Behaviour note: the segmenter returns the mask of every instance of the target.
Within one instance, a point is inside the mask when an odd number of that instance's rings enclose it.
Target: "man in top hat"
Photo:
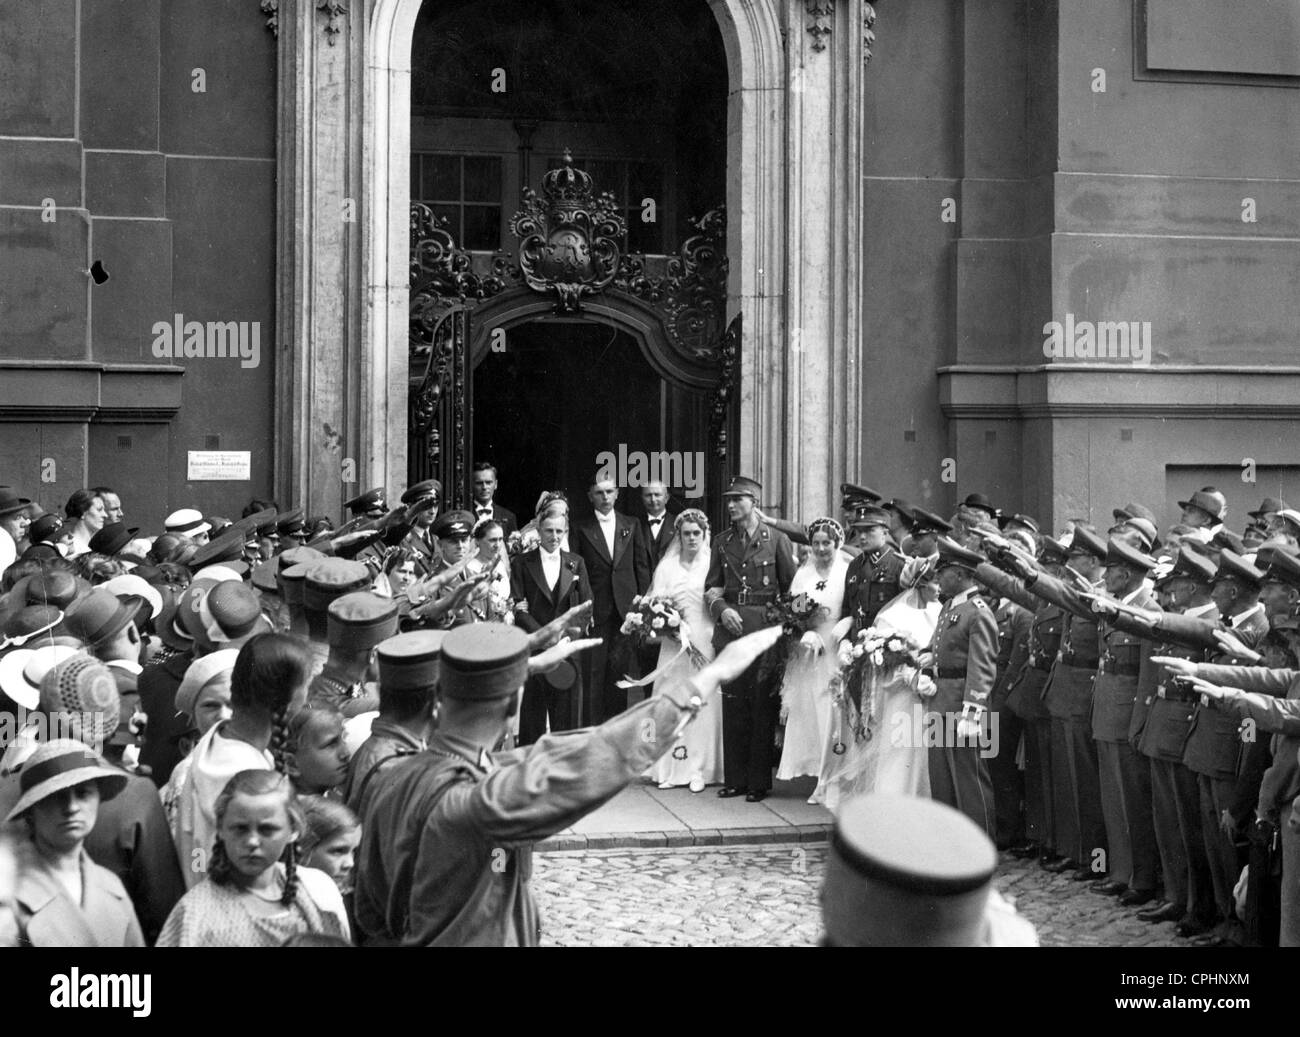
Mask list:
[[[732,526],[713,539],[709,569],[705,582],[705,604],[715,621],[713,644],[718,651],[737,638],[761,628],[766,622],[766,606],[788,591],[797,567],[789,537],[760,523],[754,511],[762,485],[751,479],[737,476],[724,493]],[[760,802],[770,792],[774,759],[774,737],[779,705],[770,685],[773,676],[759,662],[744,671],[725,691],[723,702],[724,786],[717,794],[725,799],[744,794],[748,802]]]
[[[1203,542],[1208,542],[1226,517],[1227,509],[1226,497],[1214,487],[1206,487],[1197,491],[1187,500],[1177,502],[1182,511],[1180,523],[1193,529],[1191,535]]]
[[[378,709],[379,699],[373,688],[365,684],[370,671],[372,651],[382,642],[395,635],[398,627],[398,604],[369,591],[355,591],[334,599],[328,606],[327,633],[328,655],[321,672],[312,679],[308,691],[308,704],[326,706],[348,718]]]
[[[633,598],[648,591],[653,576],[649,548],[637,519],[614,510],[619,491],[614,479],[599,471],[593,475],[587,492],[594,513],[578,521],[570,544],[585,565],[594,607],[590,634],[603,642],[588,656],[585,677],[587,722],[596,722],[617,715],[627,707],[628,692],[616,684],[634,666],[630,644],[620,630],[626,614],[631,611]]]
[[[503,535],[507,537],[519,528],[515,514],[493,501],[498,487],[498,474],[495,465],[487,461],[476,461],[473,466],[471,479],[473,500],[473,510],[476,522],[489,517],[501,525]]]
[[[821,897],[825,944],[834,947],[930,947],[1037,946],[1035,930],[991,887],[998,856],[987,836],[966,816],[941,803],[895,795],[871,794],[848,801],[837,817]]]
[[[1065,617],[1057,658],[1043,694],[1049,713],[1059,723],[1063,744],[1053,744],[1053,774],[1062,777],[1056,761],[1059,754],[1068,769],[1069,792],[1056,800],[1057,852],[1064,854],[1061,860],[1044,865],[1052,872],[1069,872],[1072,879],[1086,881],[1099,877],[1092,867],[1096,863],[1104,873],[1107,855],[1106,830],[1102,814],[1098,755],[1091,728],[1093,692],[1100,655],[1097,613],[1091,608],[1092,596],[1103,589],[1102,571],[1108,545],[1086,524],[1080,523],[1073,532],[1060,578],[1026,563],[1020,556],[1008,553],[997,554],[995,561],[1022,579],[1031,593],[1060,607]]]
[[[178,533],[189,537],[198,545],[207,544],[212,526],[197,509],[185,508],[172,512],[164,521],[164,528],[166,532]]]
[[[862,551],[849,565],[846,575],[841,618],[851,617],[852,621],[847,637],[853,641],[860,632],[870,627],[881,609],[901,591],[900,577],[906,560],[889,542],[889,515],[883,509],[865,504],[857,510],[850,527],[857,536]]]
[[[1002,692],[1007,710],[1024,723],[1025,765],[1025,843],[1011,847],[1011,853],[1022,858],[1037,856],[1043,867],[1062,860],[1055,846],[1077,844],[1076,824],[1071,801],[1065,716],[1054,717],[1044,700],[1044,692],[1060,643],[1066,614],[1056,603],[1034,596],[1020,580],[983,561],[976,568],[977,581],[1030,613],[1028,628],[1019,646],[1008,655]],[[1044,573],[1059,579],[1063,573],[1069,552],[1060,542],[1044,536],[1035,563]],[[986,548],[993,555],[1014,549],[1010,541],[990,542],[986,534]],[[1009,740],[1001,738],[999,759]]]
[[[548,735],[529,748],[493,754],[510,729],[530,666],[527,634],[506,624],[483,623],[452,629],[441,642],[438,669],[439,724],[426,750],[397,763],[367,812],[358,857],[355,906],[358,926],[367,943],[401,943],[405,946],[533,946],[539,942],[540,923],[528,884],[533,843],[558,832],[605,803],[672,747],[678,734],[722,680],[732,678],[775,642],[780,633],[770,629],[740,640],[694,676],[649,698],[594,730]],[[563,647],[558,658],[585,645],[576,641]]]
[[[424,750],[433,728],[433,714],[438,672],[438,660],[445,631],[427,630],[396,634],[381,641],[374,649],[378,670],[378,715],[371,724],[369,736],[349,761],[347,778],[342,789],[343,800],[364,824],[375,796],[385,787],[393,767],[403,759]]]
[[[992,734],[987,713],[995,677],[998,648],[997,624],[987,602],[979,595],[974,573],[983,558],[945,537],[939,537],[937,570],[940,600],[945,602],[930,646],[936,690],[928,705],[926,719],[927,729],[938,727],[941,736],[927,739],[931,797],[965,813],[991,840],[995,832],[994,800],[989,771],[982,750],[990,747]]]
[[[996,525],[1000,512],[984,494],[978,493],[971,493],[957,505],[957,518],[968,530],[972,530],[982,525]]]
[[[593,599],[585,564],[580,556],[563,550],[561,546],[567,530],[567,517],[555,512],[543,518],[539,527],[539,543],[537,547],[513,558],[510,565],[510,596],[514,603],[515,622],[522,630],[531,633],[550,623],[572,608]],[[547,730],[548,716],[551,732],[581,727],[582,693],[581,674],[568,663],[549,673],[530,676],[525,685],[521,706],[518,745],[527,745],[537,741]],[[582,632],[574,630],[569,635],[576,636]]]

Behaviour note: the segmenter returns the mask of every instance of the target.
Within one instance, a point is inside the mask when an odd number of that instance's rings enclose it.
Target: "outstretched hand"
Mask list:
[[[1219,645],[1231,656],[1255,662],[1260,661],[1262,656],[1248,647],[1234,634],[1228,631],[1216,630],[1214,636]]]
[[[1152,656],[1150,661],[1154,664],[1159,665],[1172,672],[1190,677],[1195,676],[1197,669],[1197,664],[1193,661],[1177,657],[1157,656]]]
[[[780,625],[774,625],[741,637],[727,644],[715,659],[705,665],[691,679],[700,698],[707,700],[720,685],[734,681],[766,651],[774,646],[781,637],[783,629]]]
[[[530,657],[528,663],[530,675],[538,675],[550,672],[571,656],[602,644],[602,638],[591,638],[572,640],[566,637],[548,649]]]
[[[529,647],[530,653],[537,653],[553,647],[568,629],[582,630],[588,626],[593,608],[593,602],[589,600],[572,608],[531,634]]]

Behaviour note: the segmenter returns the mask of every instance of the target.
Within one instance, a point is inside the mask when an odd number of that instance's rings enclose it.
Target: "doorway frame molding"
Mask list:
[[[735,405],[739,410],[739,444],[730,466],[764,483],[763,505],[779,514],[803,518],[832,513],[839,481],[857,476],[861,450],[862,164],[864,65],[874,12],[865,0],[697,0],[707,2],[720,30],[728,67],[727,132],[728,288],[727,321],[743,313],[744,336]],[[345,46],[334,47],[314,24],[314,4],[289,4],[280,17],[277,375],[277,493],[317,510],[335,511],[358,484],[398,488],[406,482],[411,46],[422,0],[357,0],[347,18]],[[354,482],[339,482],[339,457],[355,460]]]

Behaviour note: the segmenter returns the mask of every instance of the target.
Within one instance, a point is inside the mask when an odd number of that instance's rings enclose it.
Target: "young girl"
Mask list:
[[[305,703],[312,665],[311,653],[299,639],[283,634],[261,634],[250,639],[240,650],[231,673],[231,719],[216,724],[201,738],[191,754],[189,772],[184,788],[177,791],[175,839],[187,885],[192,887],[203,878],[216,832],[215,806],[218,796],[235,774],[248,769],[275,769],[285,774],[288,763],[289,717]]]
[[[117,795],[127,784],[127,775],[108,766],[100,756],[79,740],[56,739],[39,746],[25,764],[17,781],[21,795],[4,821],[25,819],[31,839],[30,846],[21,847],[19,876],[13,897],[19,946],[82,947],[140,947],[146,945],[132,904],[120,880],[110,871],[92,862],[83,846],[95,825],[101,801]]]
[[[296,711],[288,723],[288,770],[299,794],[330,795],[343,784],[347,775],[347,765],[351,755],[345,742],[343,716],[335,710],[318,706],[310,706]]]
[[[287,777],[275,771],[245,769],[230,779],[215,803],[216,835],[206,879],[187,892],[170,914],[157,942],[158,947],[224,946],[275,947],[305,933],[351,938],[340,891],[329,876],[311,867],[298,867],[298,842],[306,830],[305,818]]]
[[[334,880],[344,894],[351,892],[356,849],[361,836],[359,820],[351,810],[340,802],[316,795],[305,795],[299,801],[305,815],[306,827],[300,843],[299,852],[306,866],[323,871]]]

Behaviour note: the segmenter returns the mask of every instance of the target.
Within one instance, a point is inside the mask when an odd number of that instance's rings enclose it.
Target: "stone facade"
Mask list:
[[[1300,322],[1300,70],[1281,40],[1298,38],[1285,6],[1247,0],[1230,8],[1187,0],[1176,18],[1168,0],[880,0],[709,0],[728,56],[729,315],[744,314],[737,469],[763,480],[772,510],[805,518],[835,508],[836,484],[850,477],[941,512],[971,490],[1054,523],[1138,498],[1162,510],[1189,488],[1217,480],[1238,515],[1265,493],[1300,494],[1296,329]],[[267,494],[332,514],[359,484],[401,487],[406,477],[407,279],[411,38],[420,0],[355,0],[342,11],[279,0],[275,38],[253,0],[55,0],[39,6],[8,0],[0,9],[0,182],[0,412],[4,477],[54,507],[85,479],[112,483],[142,502],[166,470],[166,500],[132,518],[155,523],[167,509]],[[261,320],[261,368],[152,357],[149,327],[180,312],[197,320]],[[1046,324],[1150,324],[1150,364],[1043,355]],[[213,446],[254,451],[252,484],[185,483],[184,452]],[[98,258],[112,277],[96,287],[84,272]],[[58,458],[58,482],[39,483],[46,457]],[[39,222],[43,198],[56,198],[58,222]],[[197,67],[207,68],[207,94],[190,89]],[[1258,482],[1242,482],[1244,459],[1255,461]]]

